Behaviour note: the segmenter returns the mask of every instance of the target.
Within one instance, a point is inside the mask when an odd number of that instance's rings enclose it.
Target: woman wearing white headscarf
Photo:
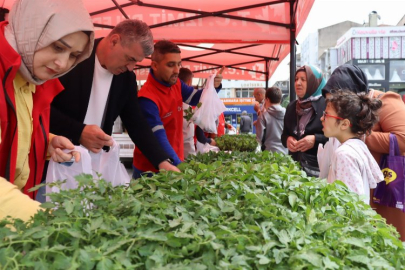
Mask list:
[[[0,119],[1,123],[0,158],[0,175],[32,198],[34,194],[27,190],[40,183],[45,159],[50,156],[56,161],[60,162],[69,160],[75,155],[76,162],[80,157],[73,153],[63,153],[61,149],[73,149],[73,145],[66,138],[49,134],[49,122],[50,104],[54,98],[63,88],[56,78],[66,73],[90,55],[94,40],[93,24],[81,0],[17,0],[10,12],[9,21],[0,22],[0,77],[1,81],[0,90]],[[7,207],[0,203],[0,213]],[[1,194],[1,198],[6,200],[7,195]],[[7,190],[3,186],[0,190]],[[1,179],[2,184],[6,181]]]

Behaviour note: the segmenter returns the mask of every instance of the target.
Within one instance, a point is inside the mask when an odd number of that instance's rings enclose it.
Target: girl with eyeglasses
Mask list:
[[[339,90],[332,92],[330,98],[326,100],[326,108],[321,119],[323,127],[323,132],[326,137],[335,137],[341,144],[334,153],[331,158],[331,162],[327,181],[331,183],[337,180],[344,182],[350,190],[362,196],[365,203],[369,204],[370,188],[375,188],[378,182],[382,181],[384,178],[379,166],[371,154],[363,140],[364,135],[370,134],[372,128],[378,121],[378,110],[382,105],[381,100],[369,98],[365,92],[357,94],[349,91]]]

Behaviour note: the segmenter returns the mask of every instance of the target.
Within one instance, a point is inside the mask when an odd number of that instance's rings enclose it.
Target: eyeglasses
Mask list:
[[[326,117],[329,117],[341,120],[343,120],[345,119],[340,117],[327,114],[324,110],[323,112],[323,116],[326,120]]]
[[[345,119],[340,117],[327,114],[324,110],[323,112],[323,116],[325,121],[326,117],[329,117],[341,120],[343,120]],[[350,124],[350,127],[352,127],[352,124]]]

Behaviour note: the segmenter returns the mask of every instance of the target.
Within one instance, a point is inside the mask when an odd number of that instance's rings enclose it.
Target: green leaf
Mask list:
[[[56,207],[56,205],[54,203],[50,202],[44,202],[46,203],[42,203],[40,206],[43,208],[51,209]]]
[[[161,232],[163,233],[151,233],[153,234],[145,233],[140,236],[140,237],[146,239],[154,241],[167,241],[167,237],[165,233]]]
[[[110,259],[106,258],[102,258],[100,262],[97,263],[96,269],[99,270],[108,270],[113,269],[113,263]]]
[[[296,205],[298,198],[296,194],[297,193],[290,192],[288,198],[290,206],[293,207]]]
[[[286,252],[283,250],[282,250],[277,249],[273,250],[273,255],[275,259],[276,264],[280,264],[283,259],[288,257],[288,255],[284,253]]]
[[[46,186],[46,183],[42,183],[44,184],[39,184],[34,187],[33,187],[28,190],[29,192],[33,192],[36,191],[42,187]]]
[[[181,224],[182,218],[177,218],[179,219],[174,219],[169,221],[169,227],[172,228],[176,227]]]
[[[324,257],[323,259],[323,263],[325,267],[325,269],[339,269],[339,265],[334,262],[328,257]]]
[[[247,266],[249,265],[247,261],[248,257],[244,255],[236,255],[232,257],[232,264],[242,266]]]
[[[72,237],[77,238],[82,238],[82,236],[79,230],[73,229],[68,229],[67,231]]]
[[[259,255],[261,254],[255,256],[259,258],[260,258],[259,263],[261,265],[265,265],[270,263],[271,261],[269,258],[263,255]]]
[[[48,235],[49,232],[45,230],[41,230],[41,231],[36,232],[31,235],[32,238],[35,239],[40,239]]]
[[[216,250],[224,248],[224,246],[223,245],[219,243],[214,243],[216,242],[212,241],[210,243],[214,250],[215,249]]]
[[[352,238],[354,237],[350,238],[349,238],[342,241],[342,243],[350,244],[358,247],[365,248],[366,248],[366,244],[364,243],[362,239],[356,238]]]
[[[247,246],[246,249],[249,250],[257,252],[260,252],[262,250],[262,246]]]
[[[278,238],[280,242],[287,246],[288,246],[289,242],[290,244],[291,238],[286,230],[281,230],[279,233]]]
[[[322,263],[323,259],[320,255],[310,250],[308,250],[301,252],[301,253],[294,256],[293,257],[294,260],[298,259],[303,260],[308,262],[314,266],[319,268],[322,267]]]
[[[104,221],[102,217],[100,217],[96,218],[97,219],[91,221],[90,231],[91,230],[93,231],[101,227]]]
[[[72,201],[68,200],[66,200],[63,204],[66,210],[67,214],[71,214],[73,212],[74,206]]]
[[[129,243],[131,243],[135,241],[136,240],[130,239],[126,239],[128,240],[122,240],[111,246],[107,249],[103,255],[106,256],[120,248],[127,245]]]
[[[71,258],[68,257],[62,254],[56,254],[56,255],[53,261],[53,268],[56,269],[68,269],[70,267],[71,263]]]
[[[364,265],[369,265],[371,261],[369,257],[368,259],[368,256],[364,255],[350,255],[346,257],[351,261],[363,264]]]

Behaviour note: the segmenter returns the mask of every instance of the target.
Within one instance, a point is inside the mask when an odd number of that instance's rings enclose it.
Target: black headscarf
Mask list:
[[[324,87],[321,94],[325,97],[326,93],[330,93],[332,90],[345,89],[349,90],[355,93],[365,92],[368,93],[368,81],[366,76],[364,72],[357,66],[349,64],[344,64],[335,69],[331,76]]]

